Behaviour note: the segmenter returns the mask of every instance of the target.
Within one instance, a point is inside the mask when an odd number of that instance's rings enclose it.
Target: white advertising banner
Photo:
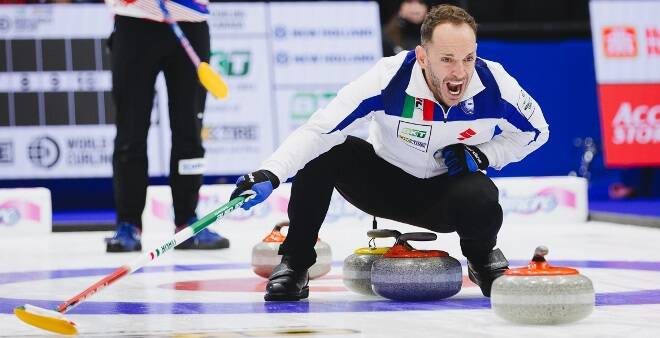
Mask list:
[[[371,67],[382,55],[381,37],[378,6],[376,2],[294,2],[286,3],[274,2],[270,7],[275,78],[275,85],[308,85],[329,84],[342,85],[348,83]]]
[[[230,88],[230,94],[226,100],[208,99],[204,119],[204,129],[202,135],[209,165],[208,174],[243,173],[257,167],[274,149],[275,118],[272,107],[271,71],[266,36],[262,35],[258,37],[247,37],[212,41],[212,56],[210,61],[213,66],[222,70]]]
[[[601,84],[610,83],[660,83],[660,1],[630,0],[591,0],[590,5],[590,15],[594,52],[595,56],[597,81]]]
[[[242,209],[236,210],[224,217],[222,222],[245,222],[248,218],[252,222],[257,219],[264,225],[265,229],[271,228],[277,223],[288,219],[287,213],[291,184],[284,183],[274,191],[266,201],[246,211]],[[147,192],[147,199],[142,218],[143,224],[148,227],[154,226],[154,231],[161,229],[170,229],[174,226],[171,190],[169,186],[149,186]],[[221,184],[217,185],[203,185],[200,190],[197,213],[200,218],[208,214],[228,202],[230,196],[235,187],[233,184]],[[370,224],[370,216],[356,208],[347,202],[335,190],[333,194],[330,206],[324,224],[330,224],[340,221],[353,221]]]
[[[515,223],[531,225],[545,223],[586,222],[588,217],[587,196],[587,183],[584,178],[574,177],[519,177],[515,178],[495,178],[494,181],[500,191],[500,203],[503,209],[505,223]],[[268,228],[283,220],[288,220],[287,212],[290,194],[291,184],[284,183],[274,191],[266,201],[246,211],[239,209],[226,216],[222,222],[242,222],[248,218],[252,221],[257,219]],[[171,191],[169,186],[149,186],[147,193],[147,201],[143,216],[143,224],[169,230],[173,225],[173,215]],[[335,222],[353,222],[357,224],[370,223],[371,216],[361,211],[349,203],[335,190],[324,224],[331,224]],[[227,202],[235,186],[231,184],[202,185],[197,212],[199,217],[203,217]]]
[[[546,223],[555,222],[559,223],[574,222],[587,222],[588,214],[587,181],[583,177],[525,177],[497,178],[493,179],[500,192],[500,202],[504,215],[504,222],[526,224],[532,226],[536,223]]]
[[[3,4],[0,19],[0,39],[34,39],[35,37],[47,39],[58,38],[91,38],[101,36],[107,37],[112,29],[113,15],[104,5],[92,4],[75,4],[39,5],[28,6],[24,5],[7,5]]]
[[[16,189],[0,189],[0,235],[5,236],[17,234],[32,235],[39,234],[50,233],[52,225],[52,212],[51,195],[49,190],[45,188],[18,188]]]
[[[0,140],[0,148],[6,148],[4,152],[0,150],[0,176],[10,179],[64,177],[73,178],[103,177],[112,175],[112,153],[115,134],[115,128],[111,126],[51,126],[47,128],[35,127],[19,127],[3,130]],[[155,128],[152,128],[149,137],[151,145],[148,150],[149,162],[149,173],[153,175],[160,173],[165,162],[160,158],[163,151],[155,140],[158,136]]]
[[[279,117],[278,122],[279,138],[278,143],[280,143],[294,130],[306,122],[312,114],[321,108],[325,107],[337,94],[338,89],[336,86],[328,85],[321,88],[281,89],[276,91],[276,98],[278,115]]]
[[[208,8],[210,13],[208,22],[210,29],[210,34],[212,38],[223,38],[230,37],[243,38],[250,35],[256,35],[253,37],[263,38],[268,31],[267,20],[265,20],[267,8],[266,3],[261,2],[239,3],[224,2],[222,3],[211,3]],[[241,37],[233,35],[238,33]]]

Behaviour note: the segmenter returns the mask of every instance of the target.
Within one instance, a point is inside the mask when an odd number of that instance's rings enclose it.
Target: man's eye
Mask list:
[[[441,60],[441,62],[445,62],[447,63],[451,62],[451,58],[447,57],[442,57]]]
[[[470,56],[466,57],[465,61],[467,62],[471,62],[474,61],[474,57],[473,56]]]

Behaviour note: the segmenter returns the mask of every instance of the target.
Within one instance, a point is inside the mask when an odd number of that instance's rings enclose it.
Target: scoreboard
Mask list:
[[[110,96],[111,84],[111,75],[109,69],[109,55],[104,47],[106,42],[105,38],[94,38],[63,39],[10,39],[0,40],[0,49],[4,60],[0,65],[0,127],[25,126],[101,125],[114,123],[114,110]]]

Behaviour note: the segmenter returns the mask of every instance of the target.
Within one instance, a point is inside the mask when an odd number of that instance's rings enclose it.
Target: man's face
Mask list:
[[[462,98],[475,69],[476,49],[476,37],[474,31],[466,24],[457,25],[450,23],[444,23],[435,27],[431,41],[422,46],[416,46],[416,52],[417,60],[424,71],[426,82],[437,100],[448,106],[456,105]]]

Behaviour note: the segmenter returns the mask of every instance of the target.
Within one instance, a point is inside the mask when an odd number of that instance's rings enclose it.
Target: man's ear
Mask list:
[[[428,61],[426,51],[421,45],[419,45],[415,47],[416,60],[424,69],[426,66]]]

